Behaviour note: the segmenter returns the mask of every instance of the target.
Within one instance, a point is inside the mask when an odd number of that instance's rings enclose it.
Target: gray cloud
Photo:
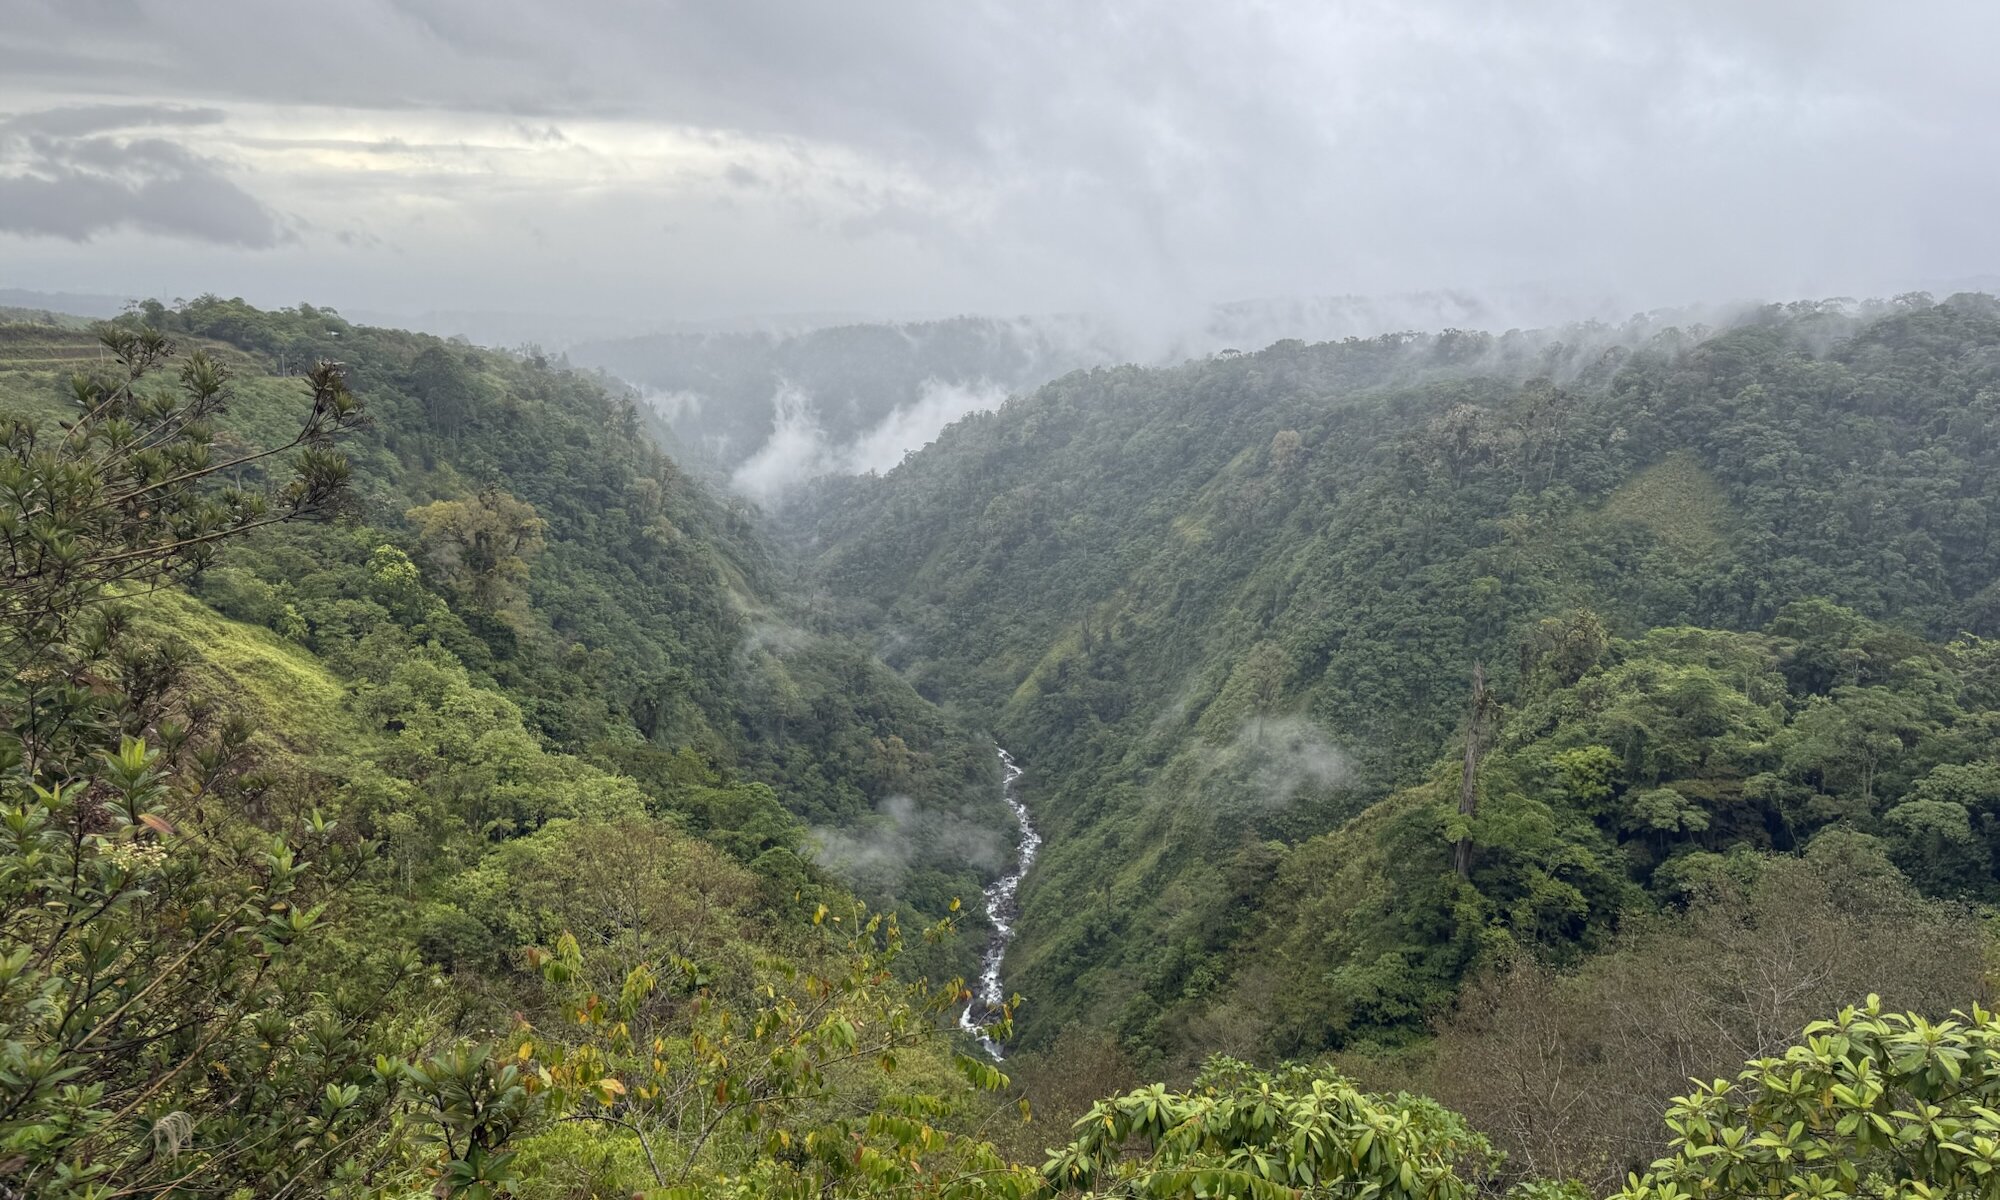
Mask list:
[[[300,138],[291,156],[258,161],[259,195],[330,230],[352,212],[384,239],[383,258],[308,272],[308,251],[264,256],[224,289],[279,295],[352,282],[354,305],[422,304],[527,303],[696,317],[734,310],[1120,310],[1138,318],[1218,300],[1543,284],[1627,297],[1634,307],[1709,298],[1873,290],[1996,269],[2000,245],[1979,201],[2000,189],[2000,164],[1981,152],[2000,82],[1984,61],[2000,30],[2000,9],[1966,4],[1700,0],[1682,5],[1271,2],[1252,5],[885,0],[852,4],[362,0],[314,11],[312,36],[298,37],[296,7],[257,0],[137,0],[117,5],[15,0],[0,28],[0,108],[192,105],[229,114],[215,137]],[[409,160],[361,171],[305,141],[405,142]],[[503,272],[479,256],[533,228],[546,235]],[[594,176],[532,166],[564,155],[594,155]]]
[[[71,138],[114,130],[153,127],[179,127],[221,124],[226,116],[222,109],[168,104],[92,104],[61,107],[14,115],[0,120],[0,136],[41,136]]]
[[[220,124],[226,117],[220,110],[164,104],[107,104],[58,107],[0,118],[0,231],[86,242],[96,235],[127,227],[151,233],[252,248],[275,246],[288,235],[277,216],[231,180],[216,162],[160,135],[132,136],[131,130]]]

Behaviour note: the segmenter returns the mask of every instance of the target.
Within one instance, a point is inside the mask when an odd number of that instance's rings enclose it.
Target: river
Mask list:
[[[1019,832],[1015,868],[989,885],[984,892],[985,910],[993,927],[984,954],[972,1000],[958,1019],[962,1029],[975,1035],[984,1051],[997,1062],[1005,1058],[1001,1046],[980,1032],[980,1024],[993,1016],[1005,1000],[1002,968],[1006,951],[1015,934],[1015,923],[1019,917],[1018,890],[1023,878],[1032,865],[1042,841],[1016,788],[1023,772],[1005,748],[996,749],[1003,771],[1003,797],[1018,822]]]

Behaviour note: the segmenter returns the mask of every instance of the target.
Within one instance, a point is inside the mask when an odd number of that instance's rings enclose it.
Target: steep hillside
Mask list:
[[[643,1188],[813,1193],[837,1179],[878,1179],[880,1166],[848,1163],[848,1145],[896,1155],[889,1189],[920,1169],[1028,1179],[961,1133],[991,1114],[977,1093],[1006,1083],[981,1060],[954,1071],[948,1029],[961,995],[937,949],[907,957],[896,917],[870,914],[797,854],[805,831],[763,784],[728,777],[690,748],[631,759],[637,741],[562,753],[503,688],[449,649],[456,611],[392,545],[376,544],[349,609],[366,627],[344,630],[304,593],[262,625],[231,620],[171,585],[215,566],[214,550],[329,511],[352,464],[333,449],[361,413],[331,367],[287,387],[306,438],[258,450],[215,438],[226,382],[214,359],[135,330],[116,330],[62,426],[7,413],[0,425],[0,537],[6,545],[0,683],[0,1054],[0,1190],[32,1197],[320,1195],[341,1198],[631,1195]],[[923,1133],[848,1127],[834,1114],[855,1107],[923,1113]],[[771,1159],[768,1143],[838,1144],[833,1163]],[[340,567],[291,546],[286,562],[337,583]],[[352,523],[341,533],[372,544],[382,531]],[[949,938],[942,921],[925,927],[926,948]]]
[[[219,433],[225,446],[277,440],[297,401],[297,373],[318,358],[339,360],[369,419],[345,444],[357,478],[349,513],[338,522],[273,529],[194,582],[195,594],[224,614],[278,632],[359,688],[385,687],[397,663],[420,650],[445,654],[519,709],[530,736],[554,751],[584,756],[656,789],[752,786],[803,853],[807,834],[836,850],[872,841],[897,850],[890,868],[866,872],[870,894],[942,913],[955,896],[972,896],[1004,859],[1006,822],[989,745],[927,704],[860,646],[800,629],[767,547],[741,507],[721,499],[650,446],[640,410],[583,374],[409,333],[355,326],[322,309],[265,312],[207,297],[175,310],[149,304],[140,318],[211,353],[231,374]],[[90,331],[43,324],[0,326],[0,406],[47,421],[61,412],[67,372],[104,364],[107,354]],[[738,821],[771,820],[739,805]]]
[[[874,599],[792,605],[755,531],[645,445],[639,413],[573,374],[310,310],[260,314],[230,301],[146,313],[87,342],[49,325],[0,330],[0,1189],[67,1200],[122,1195],[1291,1196],[1293,1185],[1655,1197],[1713,1176],[1706,1147],[1661,1128],[1699,1111],[1727,1146],[1801,1147],[1804,1158],[1969,1187],[1961,1131],[1991,1141],[1990,912],[2000,902],[2000,642],[1932,631],[1979,594],[1990,310],[1980,299],[1859,319],[1804,312],[1622,360],[1548,339],[1400,339],[1075,379],[947,438],[945,452],[1010,429],[1019,443],[867,527],[918,557],[837,545],[826,560]],[[1006,975],[1031,992],[1019,1030],[1005,1006],[984,1034],[1007,1043],[1005,1071],[960,1031],[976,939],[954,901],[992,871],[990,717],[1027,760],[1051,852],[1030,876],[1028,937]],[[1458,736],[1451,681],[1390,695],[1373,746],[1332,734],[1329,714],[1367,711],[1354,691],[1425,647],[1368,630],[1378,674],[1336,676],[1299,657],[1398,573],[1433,569],[1427,603],[1494,606],[1498,615],[1425,612],[1445,668],[1483,654],[1494,664]],[[1758,542],[1774,513],[1720,439],[1763,445],[1790,437],[1805,481],[1843,448],[1868,525],[1803,519]],[[1635,626],[1680,601],[1732,624],[1676,580],[1784,579],[1775,550],[1827,538],[1844,556],[1809,583],[1852,606],[1757,590],[1729,600],[1770,619],[1735,627]],[[1731,393],[1738,418],[1786,397],[1762,444],[1709,415],[1686,426],[1655,416],[1646,455],[1538,431],[1619,430],[1701,396],[1722,363],[1759,382]],[[1845,565],[1944,512],[1928,591]],[[1850,1095],[1930,1113],[1888,1153]],[[963,719],[945,716],[851,637],[865,625]],[[1740,1110],[1675,1097],[1748,1059]],[[1403,495],[1427,517],[1386,535],[1361,522]],[[1756,1185],[1794,1170],[1779,1153],[1730,1177]]]
[[[1208,1040],[1175,1028],[1172,1015],[1237,985],[1256,912],[1302,903],[1301,878],[1278,867],[1288,853],[1402,787],[1397,804],[1430,813],[1455,805],[1455,762],[1475,662],[1484,664],[1498,717],[1529,702],[1544,664],[1585,643],[1684,624],[1753,632],[1818,596],[1920,638],[1998,633],[2000,307],[1983,295],[1852,307],[1804,304],[1758,311],[1726,330],[1592,327],[1505,337],[1460,333],[1275,347],[1164,370],[1112,369],[1073,375],[960,424],[888,477],[829,482],[796,511],[802,544],[820,557],[826,589],[925,693],[989,718],[1021,760],[1048,848],[1024,888],[1025,920],[1013,978],[1037,1003],[1026,1013],[1030,1043],[1073,1021],[1122,1030],[1135,1050],[1178,1053]],[[1417,1022],[1436,994],[1349,1015],[1284,1036],[1298,1050]],[[1562,941],[1587,945],[1628,901],[1594,901]],[[1842,812],[1872,836],[1895,795],[1873,792]],[[1342,970],[1340,955],[1314,951],[1287,969],[1315,986]],[[1358,849],[1346,857],[1359,904],[1383,900]],[[1810,682],[1760,702],[1804,712],[1827,687]],[[1654,880],[1650,867],[1607,875],[1605,896]],[[1445,916],[1416,943],[1450,942]],[[1385,862],[1431,862],[1406,847]],[[1476,946],[1436,978],[1454,980]]]

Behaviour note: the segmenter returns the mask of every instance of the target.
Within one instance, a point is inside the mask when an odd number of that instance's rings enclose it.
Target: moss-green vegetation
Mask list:
[[[1993,403],[2000,310],[1988,296],[1771,308],[1724,330],[1588,328],[1547,333],[1406,335],[1312,346],[1293,342],[1166,370],[1111,369],[1074,374],[957,426],[894,474],[827,484],[795,515],[827,583],[921,689],[984,715],[1020,756],[1049,847],[1028,883],[1014,978],[1038,1002],[1025,1013],[1024,1041],[1047,1045],[1069,1021],[1115,1031],[1142,1061],[1188,1063],[1205,1049],[1292,1051],[1419,1034],[1469,968],[1524,938],[1559,956],[1598,946],[1626,913],[1675,902],[1714,854],[1796,852],[1822,826],[1883,839],[1934,893],[1974,887],[1973,867],[1947,879],[1918,866],[1977,835],[1979,817],[1912,803],[1917,777],[1841,763],[1854,738],[1893,740],[1905,771],[1920,759],[1966,787],[1992,758],[1984,698],[1968,694],[1960,633],[1999,635],[2000,446]],[[1604,690],[1691,671],[1687,704],[1721,703],[1691,737],[1704,768],[1661,775],[1628,757],[1638,711],[1585,719]],[[1507,876],[1449,879],[1459,763],[1473,664],[1483,663],[1500,711],[1475,843],[1520,842],[1474,860]],[[1614,814],[1563,797],[1551,766],[1517,778],[1514,743],[1549,731],[1611,745],[1636,809]],[[1855,685],[1788,667],[1819,623],[1859,640],[1810,655],[1936,666]],[[1707,638],[1732,660],[1728,669],[1697,666],[1688,647]],[[1344,823],[1387,797],[1403,817]],[[1880,733],[1827,732],[1847,720]]]
[[[650,447],[633,401],[549,363],[349,323],[327,309],[266,312],[209,297],[174,310],[149,305],[142,317],[212,356],[232,377],[216,437],[224,451],[282,441],[303,390],[297,374],[319,358],[339,359],[371,419],[344,446],[356,469],[349,511],[332,524],[275,530],[196,582],[197,595],[227,615],[268,629],[317,656],[347,687],[374,688],[419,647],[447,656],[519,709],[530,736],[550,749],[634,768],[641,751],[689,752],[680,783],[754,788],[792,813],[796,850],[807,852],[807,828],[838,830],[869,821],[891,800],[977,828],[998,829],[1005,821],[987,745],[920,699],[862,648],[818,633],[780,585],[781,575],[744,511],[719,500]],[[906,845],[901,872],[873,879],[880,902],[918,895],[936,916],[955,895],[973,896],[997,864],[978,838]],[[17,325],[0,334],[22,359],[15,412],[47,422],[56,414],[69,368],[104,353],[91,334]],[[503,509],[535,525],[527,553],[483,560],[472,546],[495,532]],[[54,347],[62,362],[27,361]]]
[[[809,515],[826,584],[805,604],[753,520],[648,447],[632,404],[546,361],[213,299],[141,310],[78,389],[63,378],[95,354],[57,326],[24,326],[0,380],[7,673],[0,699],[0,1189],[41,1196],[654,1197],[1394,1196],[1840,1194],[1864,1175],[1912,1193],[1975,1195],[1993,1163],[1996,1021],[1983,1010],[2000,878],[1999,520],[2000,308],[1969,296],[1847,313],[1805,305],[1717,334],[1401,337],[1076,376],[960,427],[892,476],[828,488]],[[972,939],[943,936],[999,859],[992,754],[972,725],[989,722],[1021,756],[1047,841],[1007,976],[1031,994],[1007,1077],[954,1031]],[[1042,1107],[1046,1138],[994,1101],[1012,1088]],[[172,360],[136,321],[164,325],[203,353]],[[1676,1094],[1751,1062],[1741,1087]],[[815,841],[840,846],[844,877],[813,861]]]
[[[187,355],[132,328],[107,333],[110,364],[74,386],[53,370],[27,372],[42,401],[8,411],[0,479],[6,560],[0,795],[0,1187],[48,1197],[214,1194],[400,1196],[440,1183],[450,1195],[567,1194],[576,1185],[630,1193],[692,1179],[724,1189],[820,1191],[849,1177],[894,1186],[944,1171],[1029,1180],[959,1131],[986,1117],[999,1075],[971,1058],[952,1068],[953,972],[975,947],[931,934],[905,945],[893,910],[951,913],[991,867],[899,830],[901,871],[869,879],[887,913],[870,914],[810,858],[813,820],[835,833],[872,819],[878,801],[933,818],[994,808],[989,752],[861,652],[795,626],[750,531],[639,440],[633,412],[586,381],[504,356],[464,364],[436,340],[358,330],[314,309],[275,314],[204,300],[151,318],[209,345]],[[392,380],[406,368],[464,382],[462,427],[434,442]],[[319,339],[338,340],[348,367],[291,378],[271,360],[305,362]],[[827,1149],[808,1161],[770,1161],[763,1138]],[[852,1105],[910,1114],[908,1129],[852,1119]],[[849,1162],[849,1138],[884,1147],[893,1165]],[[495,463],[513,436],[556,450]],[[594,1152],[577,1153],[566,1122],[590,1122]],[[488,417],[512,429],[485,442],[469,429]]]
[[[320,659],[295,641],[282,637],[266,627],[232,620],[177,590],[163,589],[132,600],[138,631],[151,638],[177,642],[194,651],[193,673],[201,690],[273,733],[303,747],[316,737],[337,744],[357,736],[355,724],[343,706],[348,691]]]
[[[1626,522],[1640,527],[1658,543],[1696,568],[1721,556],[1728,538],[1731,511],[1726,493],[1692,453],[1682,451],[1671,454],[1634,475],[1609,495],[1599,511],[1600,520],[1611,526]]]

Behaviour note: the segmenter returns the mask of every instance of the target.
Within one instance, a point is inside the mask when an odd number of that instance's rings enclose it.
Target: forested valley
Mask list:
[[[758,507],[675,459],[668,419],[615,380],[554,359],[216,298],[142,305],[104,325],[16,312],[0,329],[0,534],[7,552],[0,763],[0,1197],[452,1197],[1471,1197],[1993,1196],[2000,1172],[2000,1019],[1989,1013],[2000,881],[2000,301],[1912,294],[1885,301],[1774,304],[1720,322],[1387,335],[1073,372],[958,421],[890,472],[828,476]],[[974,1004],[988,887],[1016,861],[998,744],[1045,844],[1022,882],[1001,1007]]]

